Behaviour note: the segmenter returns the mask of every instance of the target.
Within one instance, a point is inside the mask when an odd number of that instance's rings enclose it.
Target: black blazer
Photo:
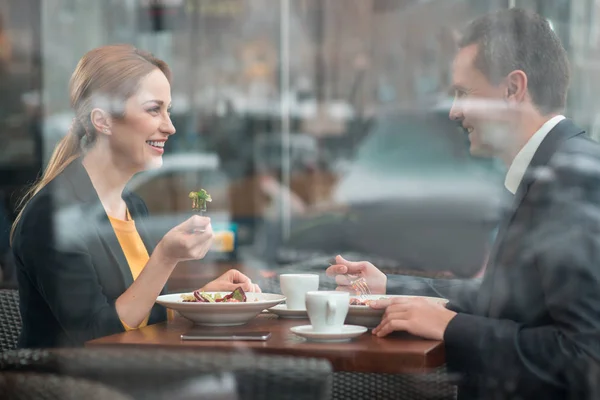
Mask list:
[[[123,251],[87,173],[78,159],[68,166],[60,175],[33,197],[26,207],[14,235],[12,246],[16,264],[23,327],[19,340],[19,346],[24,348],[45,347],[82,346],[88,340],[125,331],[115,308],[115,301],[134,281]],[[150,255],[155,247],[155,242],[147,233],[143,223],[148,211],[142,199],[132,193],[125,192],[123,197],[136,224],[136,227]],[[156,304],[152,309],[148,323],[152,324],[166,320],[166,309]]]
[[[471,301],[456,309],[460,313],[450,322],[444,337],[449,370],[459,372],[466,380],[460,390],[460,398],[526,398],[554,399],[573,398],[589,399],[599,381],[600,335],[600,146],[586,137],[570,120],[563,120],[549,133],[536,152],[514,198],[513,206],[501,225],[480,290],[474,294]]]
[[[459,399],[562,399],[566,398],[583,399],[600,398],[600,392],[594,392],[600,380],[600,146],[569,120],[562,120],[546,137],[536,152],[501,225],[490,255],[485,275],[480,285],[474,280],[457,285],[455,281],[431,280],[418,284],[393,277],[389,287],[398,293],[440,295],[452,300],[448,307],[458,312],[447,328],[444,337],[448,370],[460,377]]]

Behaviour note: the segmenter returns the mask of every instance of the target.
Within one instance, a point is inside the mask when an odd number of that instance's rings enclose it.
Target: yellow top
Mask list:
[[[138,277],[149,260],[149,256],[146,248],[135,226],[135,222],[131,217],[127,209],[127,220],[121,220],[109,216],[109,219],[126,258],[134,280]],[[146,326],[148,321],[149,314],[142,323],[136,327],[129,327],[126,323],[121,320],[124,327],[127,331],[140,328]]]

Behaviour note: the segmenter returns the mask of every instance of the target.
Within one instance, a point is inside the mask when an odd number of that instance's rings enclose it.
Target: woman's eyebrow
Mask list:
[[[161,100],[156,99],[152,99],[152,100],[145,101],[143,104],[145,104],[149,103],[154,102],[161,106],[165,103]]]

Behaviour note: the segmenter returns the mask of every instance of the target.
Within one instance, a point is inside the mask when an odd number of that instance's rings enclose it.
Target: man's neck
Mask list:
[[[538,130],[547,122],[559,114],[557,113],[553,113],[545,115],[541,115],[538,113],[527,113],[522,116],[517,124],[513,129],[515,139],[512,143],[512,146],[507,146],[506,150],[500,155],[500,158],[508,168],[512,164],[516,156]]]

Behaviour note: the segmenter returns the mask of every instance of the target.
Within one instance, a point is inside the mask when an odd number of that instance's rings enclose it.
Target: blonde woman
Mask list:
[[[147,234],[143,220],[148,211],[142,199],[126,190],[126,185],[135,173],[161,166],[165,143],[175,132],[169,113],[171,102],[171,73],[166,63],[129,45],[102,46],[89,52],[79,61],[70,83],[71,104],[75,113],[72,128],[57,146],[42,177],[23,199],[24,206],[13,226],[11,236],[17,271],[23,326],[19,342],[20,347],[82,346],[85,341],[166,320],[166,310],[154,303],[157,296],[165,291],[166,282],[178,262],[203,258],[209,249],[213,238],[210,218],[194,216],[171,230],[157,244]],[[249,278],[233,269],[207,285],[204,290],[230,290],[240,285],[247,291],[260,291]]]

